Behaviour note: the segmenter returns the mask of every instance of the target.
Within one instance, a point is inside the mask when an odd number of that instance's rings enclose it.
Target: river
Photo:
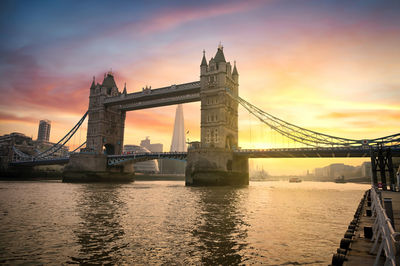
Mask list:
[[[251,182],[249,186],[240,188],[224,187],[185,187],[183,181],[139,181],[129,184],[73,184],[47,181],[39,182],[4,182],[0,183],[0,263],[11,264],[161,264],[187,265],[192,264],[223,265],[250,264],[281,265],[328,265],[331,260],[364,192],[370,185],[346,183],[314,182],[291,183],[282,181],[270,182]]]

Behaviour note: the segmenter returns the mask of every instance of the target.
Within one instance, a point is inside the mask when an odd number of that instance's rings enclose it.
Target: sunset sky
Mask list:
[[[52,121],[51,141],[55,142],[71,129],[87,109],[89,89],[94,75],[97,82],[102,82],[104,73],[112,69],[120,90],[126,81],[128,93],[138,91],[147,84],[153,88],[199,80],[201,56],[205,48],[207,60],[215,55],[219,42],[223,44],[226,61],[236,61],[239,74],[239,95],[267,112],[294,124],[327,134],[356,139],[375,138],[400,132],[400,1],[367,0],[363,1],[306,0],[300,1],[272,0],[268,1],[40,1],[1,1],[0,6],[0,78],[0,122],[0,133],[21,132],[36,139],[39,119],[48,119]],[[175,106],[129,112],[126,121],[125,144],[137,144],[148,135],[153,143],[163,143],[165,152],[169,150],[173,128]],[[242,148],[266,148],[288,144],[240,108],[239,121],[239,141]],[[270,173],[295,174],[334,162],[343,162],[356,165],[365,160],[291,160],[257,160]],[[184,104],[185,126],[190,140],[198,140],[200,136],[200,103]],[[86,138],[85,128],[72,140],[71,147],[76,146]]]

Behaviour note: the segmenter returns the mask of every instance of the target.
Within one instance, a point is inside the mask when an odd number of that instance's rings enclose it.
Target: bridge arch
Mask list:
[[[115,149],[114,145],[107,143],[109,144],[105,144],[104,147],[104,154],[109,155],[115,155]]]

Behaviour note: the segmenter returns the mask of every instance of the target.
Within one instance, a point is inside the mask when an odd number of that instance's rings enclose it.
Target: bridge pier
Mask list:
[[[77,154],[71,154],[69,162],[65,167],[62,176],[64,182],[130,182],[134,181],[133,164],[125,164],[111,167],[107,165],[107,155],[101,154],[90,154],[81,153]]]
[[[378,186],[378,171],[380,174],[382,185],[382,189],[387,190],[388,181],[386,178],[386,172],[389,172],[390,190],[395,190],[395,185],[396,183],[394,173],[392,158],[392,153],[390,148],[385,148],[381,147],[376,150],[371,150],[371,166],[372,178],[372,182],[374,186]]]
[[[230,150],[219,148],[197,148],[197,149],[188,149],[186,172],[185,173],[185,184],[188,186],[210,186],[231,185],[235,186],[248,185],[249,183],[248,161],[247,157],[234,155],[234,153]]]

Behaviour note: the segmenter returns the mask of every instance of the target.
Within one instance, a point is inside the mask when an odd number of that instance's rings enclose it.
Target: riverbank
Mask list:
[[[281,177],[276,177],[260,178],[250,177],[250,181],[257,182],[266,181],[270,182],[275,181],[289,181],[290,178],[297,178],[303,181],[310,182],[335,182],[335,180],[333,179],[328,179],[330,180],[324,179],[313,178],[301,176],[279,176]],[[367,177],[356,177],[354,178],[349,178],[344,180],[344,182],[339,182],[342,183],[348,183],[367,184],[371,184],[371,179]]]

